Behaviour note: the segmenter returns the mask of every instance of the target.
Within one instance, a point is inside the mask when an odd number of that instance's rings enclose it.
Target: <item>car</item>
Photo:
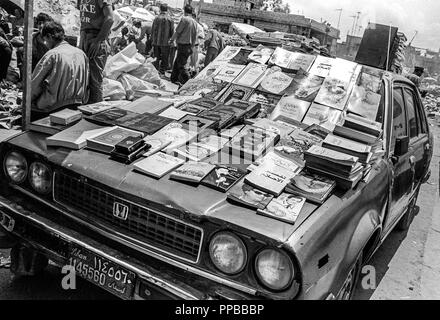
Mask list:
[[[429,178],[434,143],[418,89],[405,77],[385,71],[381,93],[381,106],[378,118],[383,124],[385,154],[357,186],[347,191],[337,191],[323,204],[300,214],[294,225],[258,215],[253,210],[227,203],[224,194],[203,186],[195,187],[165,179],[156,179],[134,173],[129,166],[108,159],[106,155],[86,149],[74,151],[62,148],[45,148],[45,134],[27,131],[2,141],[0,145],[0,161],[3,165],[0,175],[0,247],[12,247],[12,273],[37,274],[46,266],[48,259],[61,266],[71,265],[83,277],[100,287],[123,299],[269,299],[282,300],[305,299],[351,299],[362,269],[393,229],[408,229],[413,219],[420,188]]]

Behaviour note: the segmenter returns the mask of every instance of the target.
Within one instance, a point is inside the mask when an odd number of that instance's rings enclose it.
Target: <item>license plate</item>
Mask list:
[[[77,274],[78,274],[83,278],[116,295],[126,299],[131,297],[134,289],[136,274],[120,266],[119,265],[88,250],[72,244],[69,249],[69,264],[74,267]]]

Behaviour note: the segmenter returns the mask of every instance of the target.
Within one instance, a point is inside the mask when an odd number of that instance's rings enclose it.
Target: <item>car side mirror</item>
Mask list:
[[[410,140],[408,136],[397,137],[394,152],[394,156],[397,157],[403,156],[404,155],[408,153],[409,147],[409,140]]]

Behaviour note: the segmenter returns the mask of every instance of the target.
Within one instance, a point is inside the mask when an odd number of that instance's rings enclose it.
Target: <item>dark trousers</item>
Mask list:
[[[213,47],[209,47],[206,54],[205,61],[204,65],[206,66],[211,62],[217,57],[219,52],[218,49],[217,49]]]
[[[10,64],[12,56],[12,51],[10,47],[0,47],[0,81],[7,78],[8,70],[8,68]]]
[[[169,55],[170,51],[170,47],[168,46],[154,46],[154,55],[156,58],[155,65],[156,69],[160,71],[160,72],[164,72],[169,69],[168,68]]]
[[[186,66],[188,59],[191,55],[193,50],[191,44],[177,44],[177,55],[174,64],[171,76],[171,82],[179,82],[182,84],[186,83],[190,78],[189,72],[186,68]]]
[[[104,41],[100,44],[98,52],[95,57],[91,57],[89,50],[90,44],[94,42],[96,37],[97,33],[91,32],[81,32],[80,47],[86,54],[89,59],[89,67],[90,71],[89,84],[89,97],[88,104],[96,103],[103,101],[103,90],[102,86],[104,69],[110,49],[107,40]]]

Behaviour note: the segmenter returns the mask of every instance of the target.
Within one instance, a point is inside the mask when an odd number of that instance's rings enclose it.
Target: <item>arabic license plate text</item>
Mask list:
[[[86,249],[75,246],[70,247],[69,264],[74,267],[77,274],[86,279],[94,283],[108,291],[123,298],[130,298],[133,292],[136,274]]]

